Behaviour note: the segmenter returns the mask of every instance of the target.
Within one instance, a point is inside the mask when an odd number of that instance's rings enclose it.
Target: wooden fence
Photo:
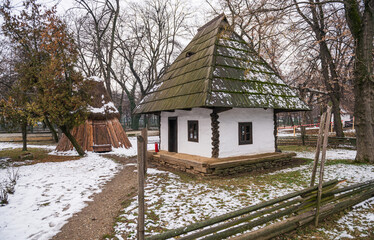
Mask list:
[[[338,137],[329,137],[328,140],[328,145],[329,147],[338,148],[343,148],[356,149],[356,138]],[[303,145],[303,141],[302,136],[282,136],[277,138],[277,143],[279,146],[284,145]],[[317,136],[315,135],[305,135],[304,141],[305,145],[312,146],[316,146],[317,140]]]
[[[300,227],[313,222],[316,216],[317,194],[317,185],[274,199],[254,205],[232,212],[218,216],[180,228],[170,230],[160,234],[146,237],[146,240],[156,240],[167,239],[177,237],[181,240],[194,239],[198,238],[215,240],[219,239],[223,239],[237,235],[232,239],[268,239],[293,230]],[[374,180],[345,187],[339,188],[337,179],[323,183],[321,198],[321,204],[318,217],[322,219],[346,209],[374,196]],[[251,230],[257,227],[261,228],[255,230]],[[286,215],[287,219],[283,219]],[[265,224],[265,227],[260,227]]]

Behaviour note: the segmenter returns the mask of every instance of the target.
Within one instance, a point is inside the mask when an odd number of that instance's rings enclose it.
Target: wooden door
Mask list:
[[[105,152],[110,151],[113,149],[112,148],[108,132],[107,126],[105,121],[93,121],[93,151],[96,152]]]
[[[177,129],[178,125],[177,122],[177,117],[169,117],[168,120],[168,151],[171,152],[178,152],[177,149],[177,143],[178,133]]]

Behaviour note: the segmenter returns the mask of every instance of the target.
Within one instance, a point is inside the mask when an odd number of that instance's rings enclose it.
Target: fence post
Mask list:
[[[144,141],[144,149],[143,147],[144,154],[143,152],[144,156],[144,171],[145,175],[147,172],[148,160],[147,162],[148,156],[147,152],[148,138],[148,133],[147,126],[143,128],[141,132],[141,136],[143,137]]]
[[[138,184],[138,231],[137,235],[139,240],[144,240],[144,219],[145,221],[144,212],[144,189],[145,167],[145,161],[146,155],[145,157],[146,148],[144,143],[145,143],[143,136],[138,136],[137,139],[137,147],[138,153],[137,162]]]
[[[293,126],[293,135],[296,136],[296,126]]]
[[[325,123],[326,113],[323,113],[320,120],[319,130],[317,142],[316,151],[314,159],[311,182],[310,186],[314,186],[316,173],[319,159],[321,145],[323,137],[323,131],[325,127]]]
[[[332,121],[331,120],[330,126],[331,124],[330,131],[333,132],[334,132],[334,125]]]
[[[322,151],[321,164],[320,169],[319,184],[317,194],[317,205],[316,209],[315,226],[317,227],[319,219],[319,213],[321,201],[322,191],[323,178],[324,172],[324,168],[326,156],[326,150],[328,141],[329,129],[329,123],[331,119],[331,113],[332,107],[330,106],[327,107],[326,122],[324,132],[323,146]]]
[[[352,128],[354,131],[355,127],[354,128],[355,121],[355,117],[353,117]]]

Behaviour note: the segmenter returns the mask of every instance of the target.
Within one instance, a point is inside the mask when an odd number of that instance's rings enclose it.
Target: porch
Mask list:
[[[220,175],[232,175],[237,173],[246,172],[270,170],[272,169],[281,168],[285,166],[294,164],[294,160],[292,157],[297,155],[294,153],[280,153],[276,152],[243,156],[223,158],[210,158],[187,154],[163,151],[156,153],[153,151],[149,151],[149,160],[158,165],[169,167],[186,172],[205,176]]]

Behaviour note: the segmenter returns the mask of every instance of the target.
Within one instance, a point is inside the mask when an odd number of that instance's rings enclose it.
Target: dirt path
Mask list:
[[[123,208],[122,203],[135,195],[137,187],[137,176],[135,171],[135,166],[131,165],[132,166],[126,166],[109,182],[105,185],[101,193],[99,193],[93,196],[93,201],[89,202],[87,206],[80,212],[75,214],[70,218],[68,223],[64,225],[59,233],[52,238],[52,240],[89,240],[102,239],[105,234],[109,234],[112,232],[113,224],[120,211]],[[115,159],[125,165],[129,163],[135,163],[137,158],[126,159],[115,156],[111,156],[111,158]]]

